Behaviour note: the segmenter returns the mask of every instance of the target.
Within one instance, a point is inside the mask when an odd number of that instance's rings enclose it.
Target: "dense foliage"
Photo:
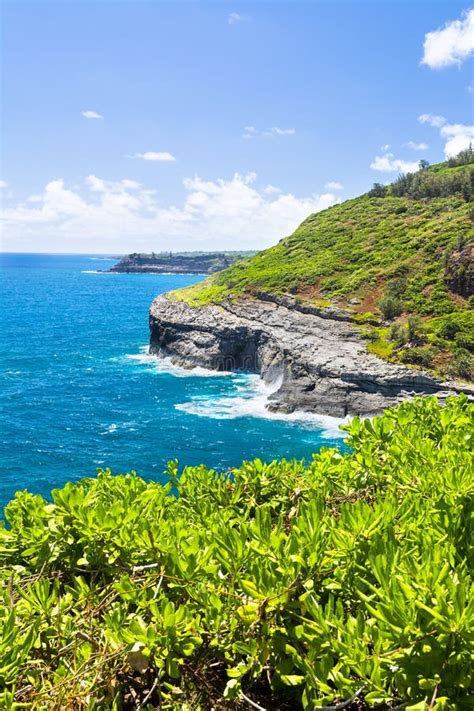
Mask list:
[[[426,161],[420,161],[420,169],[415,173],[402,174],[390,185],[375,183],[372,190],[367,194],[371,197],[383,197],[387,195],[400,197],[407,196],[416,199],[439,197],[445,197],[458,194],[462,195],[467,202],[471,201],[474,188],[474,172],[471,167],[474,162],[474,150],[470,147],[445,163],[430,167]]]
[[[52,503],[23,491],[5,508],[7,523],[0,531],[0,708],[83,709],[156,708],[195,711],[202,709],[250,709],[250,703],[264,709],[312,709],[355,697],[351,708],[461,709],[473,708],[474,599],[472,593],[474,477],[472,464],[473,408],[462,395],[441,408],[435,399],[416,399],[372,420],[354,419],[347,428],[351,453],[326,448],[307,466],[297,461],[247,462],[227,476],[202,467],[187,468],[179,478],[176,464],[169,465],[170,484],[147,483],[135,475],[113,476],[109,471],[52,492]]]
[[[439,164],[399,178],[390,186],[377,185],[370,193],[310,216],[292,235],[280,241],[277,245],[235,265],[197,285],[175,292],[175,297],[197,306],[265,292],[293,295],[296,299],[310,302],[322,307],[333,304],[353,314],[356,321],[398,318],[403,325],[410,315],[418,315],[426,321],[427,338],[424,365],[445,374],[463,376],[456,368],[456,358],[465,357],[474,371],[470,354],[472,347],[459,346],[452,341],[438,337],[431,320],[440,317],[439,329],[459,314],[471,312],[474,288],[473,233],[474,206],[472,199],[474,169],[472,151],[468,150],[448,163]],[[416,353],[411,354],[411,343],[401,350],[392,348],[381,330],[378,344],[373,350],[383,356],[404,362],[418,364]],[[462,327],[462,336],[469,339],[473,318]]]

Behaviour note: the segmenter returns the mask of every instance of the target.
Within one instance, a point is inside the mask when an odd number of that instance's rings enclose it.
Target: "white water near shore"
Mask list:
[[[340,425],[348,422],[350,418],[343,419],[297,410],[291,413],[273,412],[268,409],[269,396],[279,388],[277,383],[265,384],[258,375],[251,375],[243,374],[239,376],[234,376],[235,392],[229,396],[216,399],[212,398],[195,396],[191,401],[176,405],[176,409],[198,416],[216,419],[234,419],[242,417],[255,417],[294,423],[309,429],[318,429],[323,431],[321,436],[325,438],[344,437],[345,433],[338,429]]]
[[[139,354],[128,354],[124,357],[126,361],[133,362],[145,365],[152,369],[156,374],[166,374],[181,378],[192,377],[229,377],[234,375],[231,371],[216,371],[197,366],[193,368],[187,368],[176,365],[172,362],[171,358],[153,355],[149,353],[149,346],[141,346]]]
[[[150,355],[148,346],[143,346],[138,354],[129,354],[125,358],[129,361],[145,365],[151,368],[158,374],[166,374],[181,378],[192,377],[226,377],[231,379],[232,392],[227,396],[217,398],[212,395],[194,395],[189,401],[176,404],[175,409],[195,416],[221,420],[251,417],[294,423],[305,428],[322,430],[321,436],[325,439],[344,438],[345,433],[340,430],[340,425],[349,422],[349,417],[343,419],[297,410],[291,413],[273,412],[267,408],[270,395],[280,388],[281,380],[267,384],[257,374],[225,372],[219,372],[200,367],[189,369],[174,365],[170,358]]]

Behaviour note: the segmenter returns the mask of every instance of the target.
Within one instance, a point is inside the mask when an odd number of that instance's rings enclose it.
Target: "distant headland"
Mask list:
[[[122,257],[109,271],[117,273],[188,274],[212,274],[233,265],[237,261],[254,255],[255,251],[201,252],[195,252],[187,252],[133,253]]]

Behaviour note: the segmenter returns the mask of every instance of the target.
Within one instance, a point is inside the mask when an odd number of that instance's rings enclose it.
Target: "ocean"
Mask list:
[[[270,416],[264,405],[269,392],[257,376],[244,373],[219,374],[199,369],[190,372],[173,366],[169,361],[148,356],[148,307],[157,294],[200,281],[201,275],[158,275],[102,273],[117,260],[105,257],[26,254],[0,254],[0,371],[2,380],[0,410],[0,511],[19,488],[47,496],[51,490],[73,480],[94,475],[99,467],[110,467],[115,474],[134,470],[146,479],[163,480],[166,462],[177,458],[181,466],[203,464],[223,472],[247,459],[301,458],[308,459],[323,446],[344,447],[337,419],[300,414]]]

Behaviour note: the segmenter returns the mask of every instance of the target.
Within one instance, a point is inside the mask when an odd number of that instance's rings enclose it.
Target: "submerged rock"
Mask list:
[[[364,342],[353,325],[336,314],[301,311],[283,301],[252,299],[202,307],[195,307],[161,294],[152,304],[150,310],[150,353],[169,356],[178,365],[191,368],[197,366],[218,370],[244,370],[260,374],[266,383],[275,383],[276,387],[268,402],[268,408],[273,411],[291,412],[298,409],[340,417],[348,415],[371,415],[418,394],[435,394],[442,398],[460,391],[474,393],[473,386],[451,383],[444,383],[429,373],[389,363],[367,352]]]

